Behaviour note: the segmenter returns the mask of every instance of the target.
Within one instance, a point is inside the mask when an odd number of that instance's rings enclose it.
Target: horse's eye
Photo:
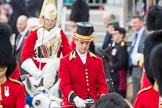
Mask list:
[[[35,103],[36,106],[40,105],[40,100],[36,100]]]

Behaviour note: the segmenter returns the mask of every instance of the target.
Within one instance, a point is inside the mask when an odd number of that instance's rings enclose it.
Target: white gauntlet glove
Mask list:
[[[42,77],[43,75],[43,71],[39,70],[36,66],[32,59],[30,58],[28,59],[27,59],[22,63],[21,68],[23,68],[25,70],[35,78],[38,79]]]
[[[43,77],[43,71],[40,70],[36,70],[32,75],[34,78],[38,79]]]
[[[75,105],[78,107],[86,107],[86,101],[82,99],[77,96],[76,96],[73,101],[74,101]]]
[[[132,61],[133,65],[138,65],[138,61],[141,60],[139,59],[143,57],[143,54],[139,53],[136,53],[132,55]]]

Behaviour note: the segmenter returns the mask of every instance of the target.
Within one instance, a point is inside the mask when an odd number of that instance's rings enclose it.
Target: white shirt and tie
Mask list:
[[[141,39],[144,31],[145,29],[143,26],[137,33],[136,31],[137,37],[137,38],[133,40],[131,47],[133,47],[132,51],[130,52],[130,56],[132,65],[136,66],[137,64],[138,66],[138,62],[141,57],[143,57],[143,54],[142,53],[138,53],[138,49],[140,42]]]
[[[28,28],[27,28],[22,32],[20,32],[16,40],[16,49],[17,51],[20,47],[24,37],[25,37],[26,34],[28,30]]]

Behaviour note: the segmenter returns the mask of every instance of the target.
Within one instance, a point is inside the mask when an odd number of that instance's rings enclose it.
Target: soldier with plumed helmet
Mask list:
[[[33,28],[25,40],[21,55],[22,63],[21,67],[28,72],[31,76],[30,78],[32,82],[35,86],[39,86],[41,81],[43,83],[42,85],[47,89],[48,89],[54,84],[55,80],[55,79],[59,65],[60,58],[58,58],[62,55],[64,56],[67,54],[71,51],[71,48],[68,42],[68,39],[63,30],[59,28],[56,26],[57,16],[57,11],[55,5],[55,1],[53,0],[44,0],[43,7],[42,5],[42,10],[40,16],[40,23],[43,25],[41,26]]]

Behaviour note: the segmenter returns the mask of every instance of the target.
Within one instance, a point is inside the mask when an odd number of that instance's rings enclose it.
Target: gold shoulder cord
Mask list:
[[[0,108],[3,108],[3,106],[1,102],[2,100],[2,89],[1,85],[5,82],[6,82],[6,77],[5,77],[1,79],[0,82]]]

